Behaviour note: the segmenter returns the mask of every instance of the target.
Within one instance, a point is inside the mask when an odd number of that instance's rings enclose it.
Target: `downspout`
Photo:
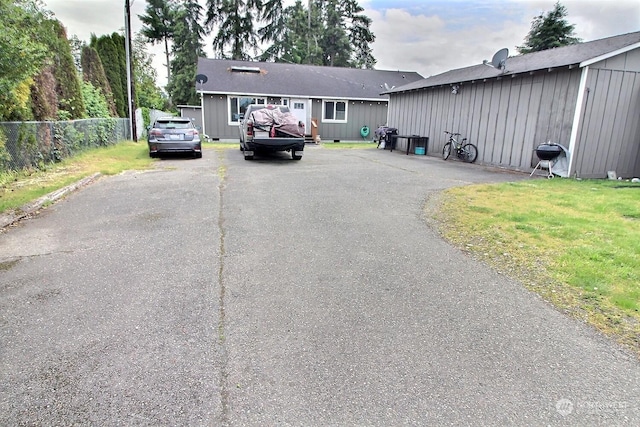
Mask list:
[[[574,115],[570,139],[568,150],[570,154],[569,158],[568,175],[570,178],[574,173],[576,148],[579,129],[582,125],[583,112],[585,105],[585,97],[588,92],[586,85],[589,70],[589,66],[585,66],[582,71]]]
[[[201,112],[202,133],[203,135],[207,135],[206,130],[205,118],[204,107],[204,97],[202,91],[200,91],[199,94],[200,94]]]

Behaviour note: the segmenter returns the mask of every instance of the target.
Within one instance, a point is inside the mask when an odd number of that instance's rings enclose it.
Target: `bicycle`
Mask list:
[[[476,161],[478,154],[478,149],[473,143],[466,143],[467,138],[462,139],[460,142],[454,137],[462,135],[459,133],[455,133],[444,131],[444,133],[449,135],[449,139],[444,145],[442,154],[444,161],[448,159],[452,151],[454,151],[457,157],[465,162],[472,163]]]

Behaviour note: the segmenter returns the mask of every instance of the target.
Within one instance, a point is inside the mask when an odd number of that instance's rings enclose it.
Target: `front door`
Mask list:
[[[289,107],[291,111],[295,116],[298,120],[305,124],[305,134],[311,134],[310,125],[310,118],[307,113],[308,109],[307,106],[309,101],[305,99],[291,99],[289,102]]]

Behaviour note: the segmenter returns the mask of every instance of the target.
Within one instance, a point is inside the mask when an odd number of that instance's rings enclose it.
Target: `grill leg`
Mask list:
[[[530,176],[531,177],[540,166],[541,165],[541,161],[539,161],[531,173]]]

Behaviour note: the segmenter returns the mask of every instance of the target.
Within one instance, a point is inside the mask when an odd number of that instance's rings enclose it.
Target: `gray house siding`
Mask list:
[[[202,111],[201,107],[197,106],[186,106],[182,105],[177,107],[180,109],[180,116],[183,117],[192,119],[194,124],[202,130]]]
[[[397,127],[400,134],[416,134],[430,137],[428,154],[439,155],[447,139],[444,131],[459,132],[471,142],[477,145],[479,150],[478,162],[523,170],[531,169],[538,161],[533,151],[540,143],[551,141],[568,146],[570,137],[577,93],[579,86],[580,70],[543,72],[461,84],[457,95],[452,94],[450,85],[391,95],[388,126]],[[406,149],[406,141],[400,139],[398,149]]]
[[[627,177],[640,176],[640,50],[636,49],[589,66],[581,121],[574,156],[574,170],[577,176],[603,178],[608,171],[615,171],[618,176]]]
[[[324,141],[338,140],[343,141],[362,141],[361,128],[366,125],[370,128],[370,133],[366,140],[372,141],[373,133],[377,125],[385,124],[387,115],[387,101],[348,101],[348,123],[330,123],[322,121],[322,112],[323,104],[322,99],[312,99],[311,117],[318,119],[318,133]],[[237,125],[229,125],[227,95],[203,95],[205,133],[214,140],[229,141],[236,141],[239,137]],[[277,104],[281,102],[281,97],[267,97],[267,103]],[[307,134],[311,135],[311,130],[307,129]]]
[[[386,123],[388,106],[386,101],[348,101],[347,111],[348,119],[347,123],[337,123],[323,122],[323,104],[322,99],[313,99],[312,104],[311,117],[318,119],[318,133],[323,141],[361,141],[365,140],[361,135],[361,127],[366,126],[370,127],[370,132],[366,140],[372,141],[374,131],[378,125],[383,125]]]
[[[224,95],[203,95],[205,131],[210,138],[217,140],[222,140],[239,139],[239,131],[237,126],[233,125],[229,125],[229,118],[227,97]]]

